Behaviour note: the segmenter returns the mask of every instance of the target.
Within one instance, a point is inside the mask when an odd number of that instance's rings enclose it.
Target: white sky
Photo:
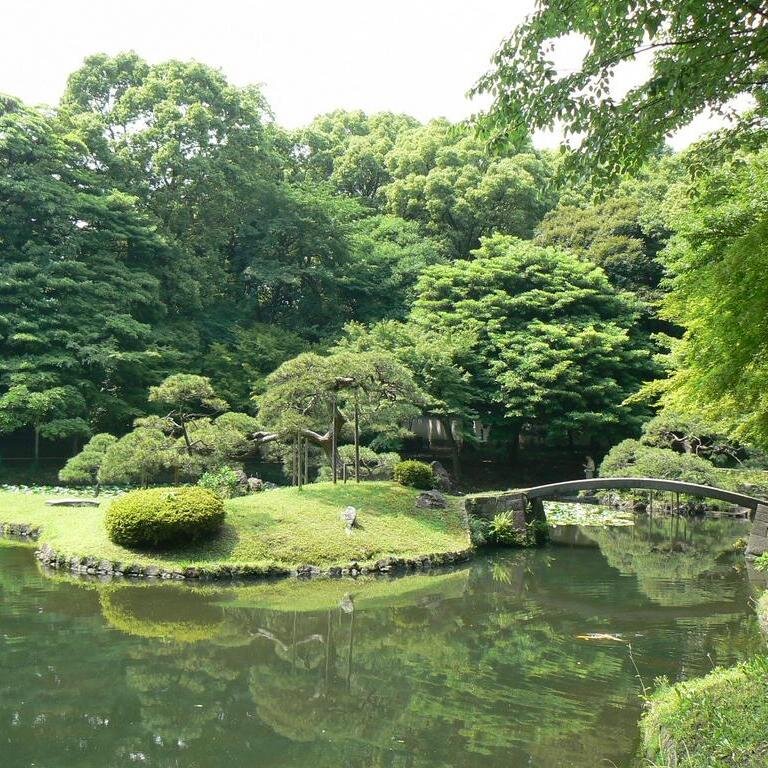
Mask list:
[[[488,67],[491,55],[504,37],[533,9],[533,0],[283,0],[130,0],[0,0],[0,92],[10,93],[31,104],[56,104],[68,76],[90,53],[134,50],[153,64],[168,58],[194,59],[221,68],[232,82],[261,84],[279,123],[289,128],[308,123],[315,115],[338,108],[404,112],[424,121],[440,115],[458,121],[480,107],[467,102],[465,92]],[[715,123],[702,119],[671,142],[679,149]],[[577,49],[566,45],[558,53],[556,65],[566,71],[578,60]],[[551,134],[536,137],[538,146],[553,146],[559,137]],[[624,67],[628,84],[642,69],[642,65]]]

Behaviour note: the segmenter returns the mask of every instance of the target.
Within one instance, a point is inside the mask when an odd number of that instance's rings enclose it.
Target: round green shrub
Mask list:
[[[431,466],[423,462],[415,460],[407,460],[398,463],[395,467],[393,473],[395,481],[402,485],[420,489],[430,489],[434,487],[436,479]]]
[[[117,498],[110,506],[105,517],[106,530],[111,541],[122,546],[137,548],[156,548],[186,544],[210,538],[220,529],[225,517],[224,504],[221,498],[208,489],[197,487],[183,488],[156,488],[133,491]]]

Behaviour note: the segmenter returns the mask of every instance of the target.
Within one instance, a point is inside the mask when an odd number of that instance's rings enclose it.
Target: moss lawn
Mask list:
[[[732,669],[717,669],[705,677],[671,686],[664,685],[652,696],[649,710],[641,722],[644,753],[650,767],[659,768],[763,768],[768,765],[768,657],[759,657]]]

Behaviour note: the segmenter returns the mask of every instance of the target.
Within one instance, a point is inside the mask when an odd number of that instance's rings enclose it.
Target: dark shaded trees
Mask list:
[[[137,413],[143,399],[142,390],[163,356],[154,341],[151,327],[166,314],[157,279],[151,273],[151,264],[169,258],[171,249],[131,197],[104,184],[105,180],[90,168],[81,145],[60,133],[53,120],[4,96],[0,101],[0,337],[0,383],[5,391],[0,400],[3,432],[29,426],[38,434],[54,437],[87,434],[91,427],[108,427]]]

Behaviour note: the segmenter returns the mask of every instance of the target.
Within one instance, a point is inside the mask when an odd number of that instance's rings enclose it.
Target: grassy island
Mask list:
[[[0,492],[0,523],[23,523],[39,528],[38,546],[54,551],[59,558],[88,560],[94,566],[106,561],[123,566],[149,566],[182,573],[190,567],[209,575],[249,575],[285,573],[309,565],[323,571],[357,565],[361,570],[387,559],[407,561],[426,556],[467,551],[470,545],[460,498],[449,498],[448,509],[419,509],[414,506],[419,492],[390,482],[369,482],[358,484],[317,483],[300,489],[283,488],[226,501],[226,521],[220,533],[212,541],[166,551],[138,551],[117,546],[108,539],[103,521],[111,499],[104,498],[99,508],[46,507],[44,494]],[[349,504],[358,509],[357,526],[348,532],[339,513]]]

